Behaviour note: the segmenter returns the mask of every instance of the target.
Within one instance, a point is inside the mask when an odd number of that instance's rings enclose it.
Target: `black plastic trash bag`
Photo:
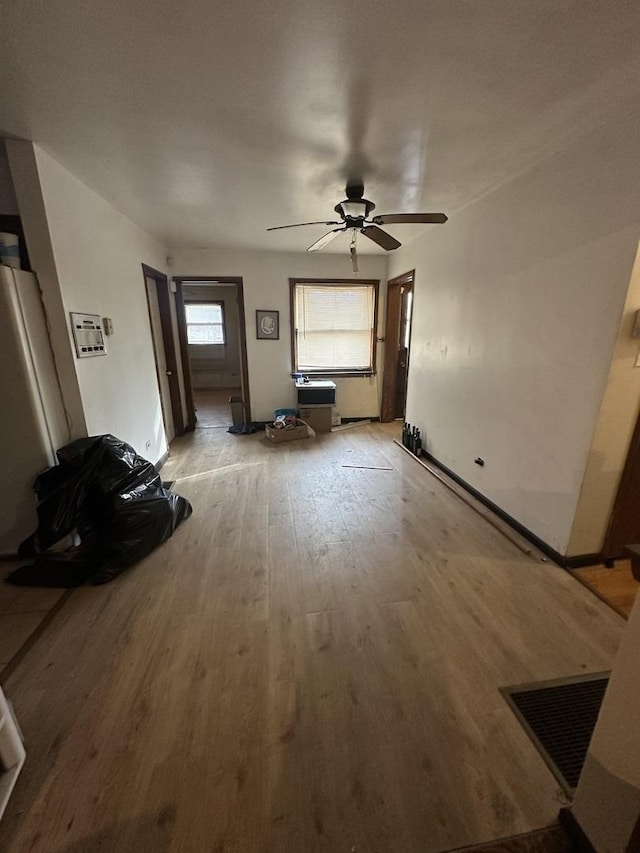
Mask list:
[[[155,467],[137,454],[131,446],[111,435],[78,439],[57,452],[59,464],[38,476],[34,488],[38,501],[38,529],[20,547],[20,556],[37,558],[32,565],[22,567],[8,576],[7,582],[20,585],[65,587],[76,586],[90,580],[94,583],[105,583],[144,557],[172,535],[177,526],[192,513],[192,508],[187,500],[166,490]],[[51,550],[55,544],[72,535],[80,541],[77,546],[63,550]]]

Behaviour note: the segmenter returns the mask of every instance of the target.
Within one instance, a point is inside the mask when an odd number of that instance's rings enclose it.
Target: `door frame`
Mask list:
[[[387,296],[385,320],[385,336],[384,367],[381,400],[380,422],[392,422],[395,418],[395,404],[397,377],[398,349],[400,330],[401,300],[401,287],[410,284],[414,289],[415,279],[415,268],[389,280],[387,284]],[[407,374],[409,367],[409,351],[407,357]]]
[[[247,347],[246,320],[244,296],[243,278],[239,276],[212,276],[183,275],[173,277],[176,287],[176,302],[178,329],[184,380],[187,412],[187,419],[186,430],[195,430],[196,420],[191,374],[188,353],[187,330],[183,285],[191,283],[218,283],[228,285],[235,285],[237,295],[242,393],[244,404],[246,423],[252,423],[251,412]]]
[[[640,414],[636,420],[633,433],[625,461],[621,477],[611,513],[601,552],[602,560],[610,560],[619,558],[624,556],[623,549],[625,545],[638,544],[631,542],[620,542],[620,535],[619,528],[624,526],[626,514],[633,497],[637,496],[637,475],[640,468]]]
[[[146,292],[146,282],[148,278],[155,282],[159,308],[162,337],[162,341],[167,369],[167,374],[170,396],[170,402],[176,437],[185,434],[185,428],[182,407],[175,341],[174,337],[168,276],[142,262],[143,278]]]

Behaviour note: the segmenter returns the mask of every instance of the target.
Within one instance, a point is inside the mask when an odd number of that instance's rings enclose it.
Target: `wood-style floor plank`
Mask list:
[[[640,587],[640,583],[633,577],[630,560],[618,560],[613,567],[597,566],[591,566],[573,570],[574,575],[628,620]]]
[[[625,622],[561,569],[526,556],[392,443],[393,429],[374,425],[273,447],[262,435],[232,436],[221,430],[201,430],[176,442],[162,475],[194,504],[194,514],[161,549],[108,586],[76,590],[8,679],[6,687],[25,733],[28,760],[0,828],[0,848],[7,853],[98,853],[127,851],[165,853],[434,853],[538,829],[555,821],[561,798],[555,780],[500,695],[498,687],[610,668]],[[342,467],[349,464],[391,467],[391,471]]]
[[[228,427],[232,422],[231,411],[229,400],[231,396],[241,395],[241,390],[236,388],[193,388],[193,394],[196,411],[196,428],[221,428]]]

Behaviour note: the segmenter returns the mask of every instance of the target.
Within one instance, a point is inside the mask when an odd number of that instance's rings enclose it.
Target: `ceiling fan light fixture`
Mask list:
[[[347,201],[340,204],[345,215],[356,218],[364,215],[366,207],[362,200],[358,200],[354,201]]]
[[[334,209],[341,217],[345,218],[349,217],[355,219],[366,218],[375,207],[373,203],[366,199],[346,199],[337,205]]]
[[[308,247],[307,252],[315,252],[322,249],[340,233],[352,231],[352,239],[350,247],[354,272],[357,272],[356,238],[358,231],[386,251],[391,251],[400,247],[402,243],[378,226],[389,224],[444,224],[448,218],[445,213],[400,213],[378,215],[369,220],[369,216],[375,208],[375,204],[364,197],[364,185],[360,182],[346,185],[346,198],[335,206],[334,210],[339,216],[341,221],[330,221],[326,220],[271,227],[268,231],[311,225],[339,226],[333,228]]]

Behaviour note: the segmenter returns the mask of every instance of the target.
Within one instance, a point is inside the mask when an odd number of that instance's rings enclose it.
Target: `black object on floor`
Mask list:
[[[549,767],[568,794],[573,794],[585,761],[589,745],[609,680],[609,673],[596,674],[504,688],[502,693]]]
[[[232,434],[252,434],[257,432],[257,427],[253,424],[244,424],[242,425],[234,425],[229,427],[227,431]]]
[[[33,564],[19,568],[8,576],[7,583],[24,586],[71,587],[90,581],[95,584],[104,584],[147,555],[172,535],[179,524],[191,515],[192,509],[187,500],[165,489],[155,466],[137,454],[131,446],[111,435],[104,435],[80,439],[56,451],[59,463],[37,477],[33,487],[37,497],[38,530],[20,545],[19,556],[36,559]],[[63,550],[54,550],[67,537],[73,537],[78,544]]]

